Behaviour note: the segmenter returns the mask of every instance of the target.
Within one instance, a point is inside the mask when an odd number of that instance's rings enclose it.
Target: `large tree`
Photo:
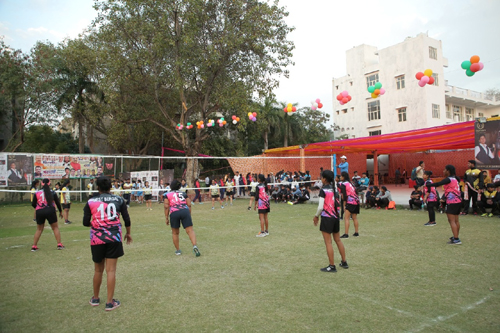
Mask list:
[[[136,83],[135,95],[130,97],[141,112],[135,111],[130,122],[151,122],[165,130],[181,145],[187,156],[195,156],[200,152],[203,142],[210,138],[210,129],[194,129],[190,131],[176,131],[176,123],[186,124],[232,114],[231,110],[242,118],[243,124],[246,120],[245,113],[252,111],[248,102],[254,96],[264,96],[277,86],[280,75],[287,75],[286,67],[292,63],[290,59],[293,43],[286,38],[291,29],[283,20],[287,13],[276,1],[236,0],[231,1],[221,0],[124,0],[96,2],[95,7],[100,12],[94,24],[94,31],[89,36],[90,43],[98,48],[98,58],[101,64],[103,86],[111,104],[120,94],[120,87],[133,79]],[[187,169],[187,180],[193,180],[198,171],[197,160],[190,160]]]

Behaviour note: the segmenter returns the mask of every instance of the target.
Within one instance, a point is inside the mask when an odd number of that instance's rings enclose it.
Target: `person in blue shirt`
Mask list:
[[[342,163],[338,164],[337,168],[340,169],[340,173],[345,172],[349,173],[348,172],[348,169],[349,165],[347,161],[346,162],[347,158],[345,155],[341,156],[341,162]]]
[[[359,180],[360,190],[366,190],[368,188],[370,180],[369,179],[366,174],[367,173],[362,173],[362,177]]]

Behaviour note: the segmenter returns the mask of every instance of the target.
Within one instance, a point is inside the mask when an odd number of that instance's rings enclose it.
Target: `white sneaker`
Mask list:
[[[255,236],[258,237],[266,237],[267,236],[265,232],[260,232]]]
[[[221,209],[224,209],[224,206],[221,206]]]
[[[269,232],[267,231],[265,231],[265,235],[268,236],[269,236]]]
[[[214,210],[214,207],[212,207],[212,210]]]

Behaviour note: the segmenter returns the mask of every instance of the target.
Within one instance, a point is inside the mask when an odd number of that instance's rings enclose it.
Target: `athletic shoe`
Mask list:
[[[248,207],[249,212],[251,209],[251,207]]]
[[[221,209],[224,209],[224,206],[221,206]]]
[[[182,254],[182,253],[180,249],[175,251],[175,255],[177,255],[177,256]]]
[[[353,234],[354,237],[358,237],[359,236],[359,232],[358,234],[357,232]]]
[[[200,205],[204,203],[203,202],[199,202]]]
[[[269,233],[266,229],[265,234],[267,236],[269,236]]]
[[[234,203],[230,203],[231,207],[233,204]]]
[[[293,203],[292,202],[288,202],[289,205],[293,205]]]
[[[194,246],[193,249],[193,251],[197,258],[198,257],[201,255],[201,254],[198,248],[196,247],[198,246]]]
[[[341,267],[345,269],[348,269],[349,267],[347,262],[345,261],[340,261],[342,262],[338,265]]]
[[[489,212],[488,217],[493,217],[494,216],[491,212],[490,214]]]
[[[343,235],[339,237],[341,238],[349,238],[349,235],[347,234],[343,234]]]
[[[460,245],[463,243],[459,240],[461,239],[456,239],[452,238],[454,239],[450,239],[449,243],[448,241],[447,244],[454,245]]]
[[[214,207],[212,207],[212,210],[214,210]]]
[[[36,223],[36,219],[32,219],[34,220],[32,221]]]
[[[481,213],[481,217],[487,217],[488,214],[486,213],[482,214]]]
[[[467,215],[469,214],[465,212],[461,212],[460,215]]]
[[[428,222],[425,224],[423,225],[426,226],[435,226],[436,224],[435,220],[434,222]]]
[[[325,272],[336,273],[337,271],[337,270],[335,266],[336,265],[329,265],[329,266],[319,269],[323,272]]]
[[[39,250],[39,248],[35,245],[33,245],[31,249],[31,252],[35,252]]]
[[[111,303],[106,303],[106,306],[105,311],[111,311],[119,307],[121,304],[119,300],[113,299]]]
[[[195,202],[193,200],[192,205],[195,205]]]
[[[377,207],[376,210],[380,210],[380,207]]]
[[[473,212],[473,215],[476,216],[479,214],[477,212]]]
[[[100,300],[101,299],[92,297],[89,302],[91,304],[89,305],[95,306],[99,306],[100,304]]]
[[[61,250],[65,249],[65,248],[62,243],[60,243],[57,245],[57,249],[60,250]]]
[[[264,232],[260,232],[255,236],[258,237],[266,237],[266,233]]]
[[[69,221],[65,221],[65,224],[72,224],[72,222],[68,220]]]

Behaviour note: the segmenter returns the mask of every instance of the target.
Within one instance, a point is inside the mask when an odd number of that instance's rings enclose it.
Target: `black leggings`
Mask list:
[[[439,205],[437,201],[435,202],[429,202],[427,203],[427,207],[429,218],[429,222],[435,222],[435,207],[436,209]]]

